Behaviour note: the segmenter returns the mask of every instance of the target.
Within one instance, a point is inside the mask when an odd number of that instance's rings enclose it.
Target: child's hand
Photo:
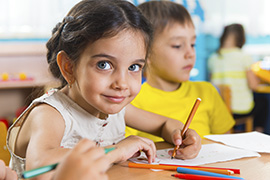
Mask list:
[[[56,180],[61,180],[63,179],[68,180],[72,180],[76,179],[77,180],[90,179],[103,180],[107,180],[108,178],[107,174],[105,173],[110,166],[110,160],[105,154],[104,148],[98,147],[96,147],[96,144],[92,141],[85,139],[83,139],[72,149],[58,166],[55,175],[53,179]]]
[[[175,158],[182,159],[190,159],[195,158],[198,154],[201,148],[201,139],[199,135],[194,130],[190,129],[188,129],[185,134],[184,139],[182,139],[180,130],[175,130],[172,136],[173,143],[176,145],[179,145],[180,148],[176,151],[176,155]],[[168,152],[172,157],[173,150]]]
[[[8,167],[6,167],[4,162],[1,160],[0,161],[0,180],[16,180],[18,179],[17,176],[16,172],[12,170]]]
[[[128,160],[130,158],[139,156],[141,151],[145,152],[145,153],[148,158],[148,162],[151,163],[155,161],[156,153],[156,149],[155,145],[153,141],[147,138],[136,136],[130,136],[128,137],[116,144],[116,149],[108,154],[108,156],[115,157],[114,162],[120,162]]]

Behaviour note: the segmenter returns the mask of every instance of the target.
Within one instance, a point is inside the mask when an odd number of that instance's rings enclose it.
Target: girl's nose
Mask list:
[[[120,74],[122,75],[119,75],[114,78],[114,82],[112,84],[112,88],[115,89],[120,90],[124,90],[128,88],[128,84],[126,75],[124,74]]]

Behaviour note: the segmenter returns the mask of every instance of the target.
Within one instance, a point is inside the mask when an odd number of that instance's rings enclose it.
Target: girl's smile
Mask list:
[[[121,103],[127,98],[124,96],[108,96],[104,95],[105,98],[112,103],[117,103],[115,104],[119,103]]]
[[[140,90],[142,69],[145,63],[146,49],[142,34],[129,30],[125,30],[112,37],[99,39],[93,43],[90,43],[82,53],[74,73],[75,83],[68,93],[71,98],[84,109],[93,115],[96,116],[101,113],[106,114],[114,114],[119,112],[124,107],[133,100]]]

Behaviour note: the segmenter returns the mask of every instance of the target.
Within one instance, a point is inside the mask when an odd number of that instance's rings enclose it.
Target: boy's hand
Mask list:
[[[174,144],[179,146],[179,148],[176,152],[176,154],[175,158],[182,159],[190,159],[195,158],[198,154],[201,148],[201,139],[199,135],[194,130],[190,129],[188,129],[185,134],[184,137],[184,139],[182,139],[180,130],[177,130],[173,132],[172,139]],[[172,157],[173,150],[172,150],[168,152]]]
[[[136,136],[130,136],[128,137],[116,144],[116,149],[108,154],[108,156],[110,156],[114,162],[120,162],[128,160],[130,158],[139,156],[141,151],[145,152],[145,153],[148,158],[148,162],[151,163],[155,161],[156,153],[156,149],[155,145],[153,141],[147,138]]]

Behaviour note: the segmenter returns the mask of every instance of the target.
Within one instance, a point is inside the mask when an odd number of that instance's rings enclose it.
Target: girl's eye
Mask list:
[[[97,65],[99,69],[106,70],[111,69],[111,66],[109,62],[104,61],[100,61],[100,63],[99,61]]]
[[[128,70],[137,72],[138,71],[140,70],[141,66],[137,64],[135,64],[131,65],[128,69]]]
[[[196,44],[195,44],[190,45],[194,48],[195,46],[196,48]]]

